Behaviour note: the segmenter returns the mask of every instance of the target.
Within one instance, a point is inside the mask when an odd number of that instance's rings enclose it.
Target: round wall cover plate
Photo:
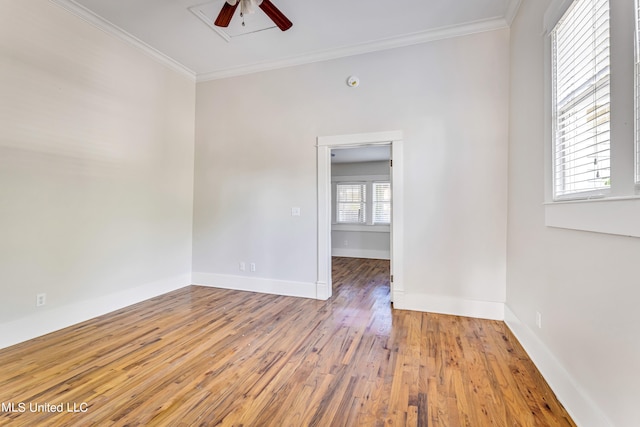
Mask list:
[[[355,76],[350,76],[347,80],[347,82],[348,86],[352,87],[356,87],[359,86],[360,82],[359,78]]]

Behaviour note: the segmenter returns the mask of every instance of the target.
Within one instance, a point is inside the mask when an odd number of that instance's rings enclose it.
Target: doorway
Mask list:
[[[391,208],[392,213],[390,224],[390,261],[391,267],[390,271],[391,301],[398,301],[404,294],[402,279],[402,235],[403,231],[402,222],[403,189],[402,162],[403,144],[401,131],[330,136],[317,138],[317,149],[318,231],[318,279],[316,285],[316,294],[318,299],[326,300],[333,295],[331,272],[332,243],[331,236],[332,215],[333,213],[331,199],[332,188],[331,175],[331,153],[333,149],[384,146],[390,146],[391,158],[390,162]]]

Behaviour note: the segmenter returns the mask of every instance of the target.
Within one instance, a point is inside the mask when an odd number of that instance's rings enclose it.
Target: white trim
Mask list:
[[[402,140],[402,134],[400,134],[398,139],[394,140],[391,150],[391,157],[394,165],[391,169],[392,201],[392,215],[390,227],[391,231],[391,273],[393,276],[393,281],[391,284],[391,294],[392,302],[396,302],[395,298],[398,294],[403,302],[404,288],[404,212],[404,173],[403,168],[404,160],[404,144]]]
[[[405,302],[405,295],[403,290],[398,290],[394,289],[391,296],[392,298],[393,307],[399,309],[405,305],[404,300]]]
[[[317,193],[318,201],[317,205],[318,235],[317,265],[318,269],[317,274],[317,283],[322,283],[325,287],[324,291],[328,300],[332,295],[331,249],[331,232],[332,206],[330,202],[332,195],[332,186],[330,181],[331,175],[331,150],[330,146],[319,146],[317,148]]]
[[[338,182],[343,183],[356,182],[367,181],[378,182],[382,181],[385,182],[390,180],[390,175],[333,175],[330,182]],[[345,163],[337,163],[340,164],[347,164]]]
[[[390,224],[376,224],[372,225],[360,224],[338,223],[332,223],[332,231],[360,232],[383,232],[390,233]]]
[[[544,146],[543,150],[544,156],[544,200],[549,201],[553,200],[554,194],[553,187],[555,184],[553,178],[553,167],[554,157],[553,140],[554,136],[553,125],[553,115],[552,104],[553,100],[552,79],[552,46],[550,32],[555,24],[547,30],[545,27],[543,39],[544,39],[544,70],[543,74],[544,84],[544,91],[543,95],[544,105]]]
[[[544,174],[545,226],[618,235],[640,237],[640,225],[637,220],[640,216],[640,202],[637,198],[638,190],[626,177],[631,175],[626,162],[633,156],[633,144],[626,144],[633,139],[633,129],[625,123],[631,123],[633,113],[631,109],[617,109],[617,114],[611,118],[612,143],[617,141],[612,148],[612,187],[606,194],[602,193],[590,194],[580,193],[555,199],[553,195],[553,129],[551,117],[552,93],[552,53],[550,37],[545,37],[544,73],[545,89],[544,95],[545,115]],[[633,69],[632,56],[624,53],[630,51],[633,41],[629,26],[621,25],[612,34],[612,44],[612,64],[612,80],[611,97],[615,105],[633,105],[628,83],[633,81],[625,76],[624,70]],[[546,32],[551,31],[557,22],[575,0],[553,0],[545,14],[544,22]],[[624,23],[631,10],[630,2],[611,2],[611,20]],[[624,97],[629,97],[625,103]],[[621,44],[615,42],[623,40]]]
[[[390,251],[386,250],[360,249],[346,248],[332,248],[332,256],[354,258],[362,258],[373,259],[390,260]]]
[[[605,202],[625,201],[640,200],[640,195],[621,196],[607,197],[604,195],[597,195],[599,196],[588,198],[570,198],[555,200],[551,202],[545,202],[544,205],[560,205],[567,204],[590,203]]]
[[[332,171],[331,185],[332,187],[332,195],[336,196],[331,198],[332,220],[332,231],[352,231],[375,232],[390,232],[390,222],[375,222],[374,185],[380,183],[391,184],[390,175],[377,175],[361,176],[347,175],[336,177]],[[364,204],[365,206],[365,222],[338,222],[339,213],[338,210],[341,202],[337,200],[338,188],[341,185],[357,185],[366,187]],[[385,163],[389,165],[389,159]]]
[[[320,281],[316,282],[316,298],[320,300],[326,300],[332,295],[329,291],[329,285],[325,282],[318,282]]]
[[[496,320],[504,320],[504,303],[500,302],[487,301],[466,299],[449,296],[407,293],[403,290],[395,290],[401,294],[401,299],[397,300],[394,297],[394,308],[415,311],[436,313],[478,318]]]
[[[403,139],[403,135],[402,131],[397,130],[393,131],[389,131],[342,135],[322,136],[317,138],[317,147],[338,146],[344,149],[353,146],[383,144],[388,144],[394,141],[399,141]]]
[[[97,28],[114,37],[127,43],[140,50],[160,63],[190,79],[196,81],[196,73],[182,64],[147,44],[131,34],[105,19],[73,0],[48,0],[59,6]]]
[[[403,291],[402,276],[402,248],[393,246],[402,243],[402,236],[395,236],[402,233],[402,221],[403,215],[402,204],[403,198],[402,181],[402,147],[403,131],[391,131],[317,137],[317,176],[318,218],[318,249],[317,254],[318,278],[316,282],[326,284],[327,288],[327,298],[331,297],[332,293],[331,268],[331,258],[332,254],[331,237],[331,147],[337,147],[344,148],[348,147],[385,144],[391,144],[394,165],[391,171],[392,193],[392,222],[391,226],[394,231],[391,244],[391,258],[392,264],[391,273],[394,277],[394,282],[391,286],[392,290],[396,287],[399,291]]]
[[[512,312],[508,305],[505,305],[505,322],[518,340],[551,388],[577,425],[584,427],[613,427],[613,424],[573,378],[534,332]]]
[[[491,19],[478,21],[462,25],[443,27],[401,36],[390,38],[322,51],[299,55],[288,58],[216,70],[210,72],[198,74],[196,82],[201,82],[232,77],[265,71],[346,57],[402,47],[473,34],[501,29],[508,28],[507,20],[500,18]]]
[[[553,29],[571,5],[575,0],[553,0],[545,12],[543,20],[543,24],[544,34],[549,35]]]
[[[94,318],[190,285],[191,281],[191,274],[185,274],[153,282],[130,289],[88,300],[80,301],[36,313],[27,317],[0,324],[0,349],[41,336]]]
[[[545,203],[545,225],[551,227],[588,231],[601,233],[636,237],[640,237],[640,201],[640,197],[626,197],[584,200],[580,200]]]
[[[192,70],[105,19],[73,0],[49,0],[105,32],[136,47],[165,65],[197,82],[201,82],[238,76],[340,58],[425,43],[434,41],[507,28],[513,18],[521,0],[515,0],[516,5],[511,4],[507,12],[506,18],[495,18],[477,21],[469,23],[438,28],[354,45],[294,56],[283,59],[243,65],[237,67],[225,68],[197,74]]]
[[[512,23],[516,16],[520,6],[521,6],[522,0],[511,0],[508,5],[507,12],[506,10],[505,16],[505,20],[510,27]]]
[[[322,299],[317,297],[316,284],[312,283],[281,280],[275,279],[244,276],[219,274],[213,273],[193,272],[193,283],[202,286],[243,291],[257,292],[261,293],[317,299]]]

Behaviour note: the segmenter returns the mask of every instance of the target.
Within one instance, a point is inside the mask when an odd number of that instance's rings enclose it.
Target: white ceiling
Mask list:
[[[401,2],[390,0],[271,0],[294,24],[286,33],[274,28],[225,40],[197,15],[214,20],[224,0],[51,0],[96,25],[140,47],[175,68],[200,80],[219,78],[418,43],[441,38],[506,27],[510,24],[521,0],[405,0]],[[264,28],[264,14],[259,8],[255,14],[245,16],[246,28]],[[232,19],[232,26],[240,24],[239,9]]]

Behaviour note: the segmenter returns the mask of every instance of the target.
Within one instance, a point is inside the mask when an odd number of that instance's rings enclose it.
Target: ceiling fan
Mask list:
[[[226,0],[219,14],[214,23],[216,26],[225,27],[227,28],[239,4],[241,11],[241,16],[243,16],[247,13],[253,13],[255,6],[260,7],[263,11],[282,31],[285,31],[292,27],[292,22],[269,0]]]

